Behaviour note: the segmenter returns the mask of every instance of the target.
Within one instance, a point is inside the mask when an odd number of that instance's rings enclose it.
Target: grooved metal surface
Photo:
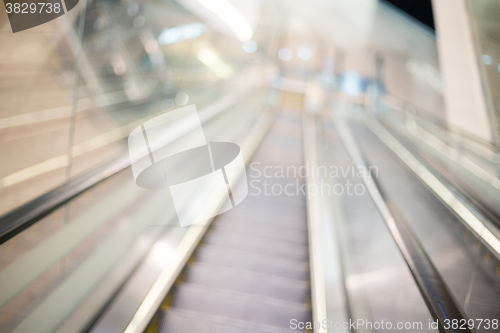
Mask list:
[[[306,211],[304,196],[300,194],[291,196],[266,194],[263,186],[260,195],[253,187],[243,203],[234,209],[221,215],[215,220],[195,253],[193,262],[188,265],[184,279],[176,288],[172,305],[164,313],[159,331],[163,333],[172,332],[291,332],[290,320],[295,319],[303,322],[311,320]],[[301,125],[300,114],[285,110],[278,117],[252,160],[254,167],[247,170],[248,181],[259,180],[254,185],[260,187],[265,180],[270,184],[296,184],[296,178],[269,177],[254,170],[268,166],[292,166],[299,168],[302,164]]]

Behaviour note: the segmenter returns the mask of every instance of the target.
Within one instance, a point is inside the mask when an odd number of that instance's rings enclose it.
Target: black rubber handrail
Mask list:
[[[46,193],[0,217],[0,244],[2,244],[51,213],[82,193],[119,172],[130,166],[130,161],[128,157],[108,164],[90,173],[79,177]]]
[[[467,323],[469,319],[461,307],[437,269],[432,262],[419,240],[392,201],[388,197],[377,179],[372,177],[392,217],[401,238],[396,240],[400,248],[404,247],[406,251],[401,251],[419,290],[433,318],[438,320],[438,330],[443,333],[454,333],[462,332],[473,333],[477,331],[468,327],[452,329],[452,321],[456,321],[462,324]]]

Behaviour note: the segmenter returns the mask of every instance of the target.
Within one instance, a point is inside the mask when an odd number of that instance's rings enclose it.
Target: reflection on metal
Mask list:
[[[323,234],[321,222],[320,195],[307,192],[308,231],[309,237],[309,248],[311,283],[313,322],[323,322],[323,320],[328,320],[327,315],[325,292],[325,281],[323,251],[323,246],[322,242]],[[304,153],[304,158],[308,163],[317,164],[316,122],[314,116],[303,113],[303,131]],[[317,174],[307,172],[307,185],[309,189],[314,184],[316,188],[320,188]],[[326,333],[327,329],[321,325],[321,327],[313,329],[315,333]]]
[[[468,209],[461,201],[454,192],[449,189],[421,163],[400,143],[388,132],[373,120],[368,120],[367,124],[372,131],[422,180],[436,195],[440,199],[449,206],[451,210],[465,222],[467,227],[477,234],[479,240],[488,248],[493,250],[496,256],[500,256],[500,240],[479,220],[477,216]]]
[[[333,314],[328,306],[334,298],[327,295],[327,309],[330,321],[346,322],[360,318],[368,322],[374,322],[372,313],[369,307],[368,296],[365,290],[367,282],[377,281],[372,275],[366,277],[362,272],[363,266],[360,261],[359,254],[351,240],[354,238],[351,221],[348,216],[347,206],[349,198],[342,195],[334,195],[330,196],[323,196],[324,213],[324,236],[328,241],[324,242],[326,248],[333,247],[337,255],[339,264],[334,266],[335,259],[333,255],[328,256],[325,249],[325,258],[328,258],[328,263],[325,267],[327,293],[333,281],[332,274],[337,274],[338,286],[335,290],[337,297],[343,297],[342,305],[344,311],[335,311]],[[350,161],[342,162],[344,153],[342,152],[332,154],[333,151],[337,152],[337,147],[341,147],[342,143],[337,140],[338,136],[328,137],[328,130],[323,126],[323,159],[318,165],[333,165],[337,166],[350,165]],[[334,187],[343,184],[344,177],[324,177],[323,179]],[[373,327],[363,325],[357,328],[356,333],[374,333]],[[352,329],[345,329],[345,333],[352,333]],[[370,209],[366,216],[371,215],[374,209]],[[341,320],[336,320],[334,316],[340,316]]]
[[[436,269],[420,243],[391,201],[384,197],[380,188],[370,173],[363,173],[362,179],[372,199],[391,233],[409,268],[412,275],[433,318],[439,320],[439,332],[453,333],[458,332],[475,332],[475,329],[453,329],[448,325],[444,326],[447,320],[467,321],[467,317],[452,295],[446,284]],[[339,113],[333,121],[344,145],[356,168],[367,168],[366,164],[348,125]]]

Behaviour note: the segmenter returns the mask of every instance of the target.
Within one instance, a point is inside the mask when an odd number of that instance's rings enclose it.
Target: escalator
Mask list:
[[[322,140],[327,160],[345,167],[352,163],[361,169],[342,178],[340,182],[366,183],[369,194],[355,199],[343,194],[342,221],[343,235],[351,244],[343,245],[344,252],[351,253],[347,258],[362,265],[347,270],[346,276],[366,276],[372,279],[358,282],[364,285],[361,300],[365,305],[352,311],[354,317],[371,317],[375,321],[389,317],[390,313],[398,312],[398,317],[411,318],[422,323],[429,322],[427,308],[434,319],[440,316],[439,323],[450,323],[439,326],[439,332],[466,331],[484,332],[497,327],[500,313],[499,299],[498,250],[495,246],[499,231],[486,219],[417,154],[412,146],[400,136],[395,137],[383,117],[374,118],[369,109],[357,108],[353,104],[347,113],[334,104],[331,114],[322,119]],[[373,210],[378,210],[387,229],[395,241],[412,275],[411,279],[400,271],[389,245],[388,235],[381,231],[382,224],[373,216]],[[385,287],[405,295],[404,301],[397,297],[383,299],[381,294],[387,297],[390,293]],[[348,287],[352,301],[360,300],[359,291]],[[423,325],[422,330],[432,331],[431,327]],[[382,283],[372,282],[384,276]],[[418,290],[412,285],[411,280],[417,282]],[[358,176],[358,172],[369,170],[366,174]],[[420,300],[422,294],[425,305]]]
[[[440,268],[441,273],[448,286],[465,310],[473,317],[489,320],[496,320],[500,314],[500,297],[499,278],[496,272],[497,260],[488,257],[492,252],[486,247],[480,247],[477,240],[474,246],[474,237],[460,221],[460,216],[437,200],[433,201],[434,195],[408,170],[366,125],[352,122],[353,131],[361,144],[363,152],[372,165],[378,165],[380,182],[386,188],[386,194],[400,209],[402,215],[412,228],[436,266]]]
[[[49,332],[55,330],[62,332],[87,331],[103,317],[103,312],[121,293],[127,284],[159,246],[176,248],[188,229],[179,227],[168,189],[146,190],[139,188],[131,175],[129,158],[125,157],[75,179],[4,215],[0,222],[3,260],[0,278],[4,286],[1,293],[4,315],[1,330],[24,332],[28,331]],[[271,89],[259,89],[234,94],[198,111],[207,137],[214,141],[233,141],[243,147],[245,153],[251,154],[275,116]],[[142,279],[141,285],[146,292],[150,286]],[[148,270],[147,275],[154,279],[156,273]],[[153,265],[157,271],[161,267],[156,260]],[[18,316],[11,316],[12,309],[17,309]],[[133,294],[140,294],[136,288]]]
[[[304,94],[266,87],[233,99],[231,103],[200,109],[200,115],[208,137],[240,143],[245,157],[249,194],[239,206],[201,224],[179,229],[172,207],[165,207],[165,191],[126,193],[123,188],[134,188],[127,163],[122,161],[67,184],[3,217],[3,241],[7,244],[17,237],[29,237],[31,228],[45,222],[44,217],[63,212],[67,203],[72,204],[74,217],[63,231],[41,240],[27,258],[40,254],[56,256],[69,272],[50,286],[42,301],[29,304],[24,318],[10,320],[4,331],[27,332],[37,326],[38,332],[233,332],[350,331],[352,322],[363,321],[353,329],[362,332],[377,332],[372,323],[390,323],[402,331],[451,332],[488,332],[484,326],[453,329],[446,326],[446,320],[468,321],[487,320],[492,328],[498,315],[498,286],[494,260],[487,261],[487,247],[467,246],[467,237],[449,231],[463,223],[418,180],[377,135],[373,119],[362,114],[316,113],[303,110]],[[327,195],[314,190],[314,185],[324,189],[329,181],[365,186],[365,193]],[[52,262],[47,255],[31,271],[32,277],[5,282],[20,289],[22,297],[36,283],[43,284],[36,272]],[[93,226],[78,216],[88,217],[78,200],[83,200],[99,213],[107,204],[109,212],[100,217],[104,226],[90,238]],[[361,178],[354,172],[340,172],[334,179],[308,169],[313,165],[360,170],[373,166],[377,168]],[[81,238],[79,248],[64,241],[62,237]],[[24,259],[4,269],[4,275],[18,265],[31,264]],[[307,169],[304,175],[282,171]],[[398,327],[410,322],[417,327]],[[112,207],[120,197],[120,205]]]
[[[173,266],[168,264],[160,274],[134,314],[132,320],[126,321],[117,320],[117,316],[123,313],[123,304],[130,299],[125,295],[118,296],[92,327],[91,332],[117,331],[136,332],[187,332],[200,331],[229,332],[289,332],[293,320],[301,330],[306,322],[312,322],[312,307],[309,258],[308,221],[305,195],[299,191],[290,195],[275,195],[275,188],[283,188],[292,183],[303,188],[306,179],[297,180],[293,177],[276,177],[269,169],[292,167],[299,170],[304,163],[303,157],[301,95],[293,94],[291,98],[285,94],[280,104],[290,105],[271,112],[266,130],[261,132],[262,141],[249,152],[243,143],[243,151],[253,157],[246,164],[250,166],[247,177],[250,188],[248,196],[238,207],[202,224],[189,226],[186,235],[193,231],[199,235],[189,241],[190,250],[182,253],[183,259]],[[137,287],[146,281],[132,277],[121,294],[137,292]],[[162,291],[152,295],[153,289]],[[162,278],[164,272],[170,277]],[[149,270],[145,267],[143,275]]]
[[[173,290],[161,309],[161,322],[157,332],[287,332],[291,318],[303,323],[311,320],[307,234],[307,222],[305,200],[304,196],[265,196],[264,192],[255,196],[251,194],[239,207],[216,218],[199,245]],[[300,116],[299,112],[284,111],[279,114],[251,161],[265,165],[302,165]],[[272,185],[279,181],[286,184],[289,179],[270,179],[261,174],[259,178],[250,178],[259,181],[268,181]]]
[[[382,2],[354,6],[351,1],[282,1],[190,0],[110,1],[80,1],[75,9],[41,27],[12,35],[3,11],[1,64],[0,171],[0,333],[118,333],[249,332],[380,333],[390,332],[491,333],[499,330],[500,304],[500,147],[454,127],[444,113],[444,97],[454,100],[442,88],[436,37]],[[138,128],[152,166],[161,164],[152,153],[202,134],[211,171],[189,178],[198,164],[181,158],[159,172],[161,180],[142,187],[137,179],[130,137]],[[186,212],[212,217],[184,226],[171,186],[182,184],[169,179],[169,170],[191,181],[220,170],[218,197],[208,190],[203,201],[182,191]],[[241,148],[240,171],[229,183],[226,169],[214,163],[210,144],[224,142]],[[157,129],[156,149],[151,149],[147,124],[181,108],[196,108],[196,126],[187,121]],[[485,74],[497,75],[495,52],[486,48],[478,59]],[[473,24],[480,21],[484,7],[468,6]],[[247,197],[235,205],[233,193],[248,185]],[[485,76],[485,84],[493,86],[497,77]],[[428,111],[413,104],[418,97]],[[478,25],[480,36],[488,29]],[[188,151],[183,147],[172,156]]]

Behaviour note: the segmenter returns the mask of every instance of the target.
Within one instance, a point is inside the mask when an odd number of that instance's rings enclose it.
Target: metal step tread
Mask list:
[[[266,274],[268,275],[279,276],[291,279],[307,281],[309,277],[309,262],[298,261],[249,252],[208,245],[204,244],[195,255],[196,261],[226,267],[230,267],[242,270]]]
[[[299,221],[290,218],[286,218],[282,216],[273,216],[266,213],[266,218],[261,217],[254,214],[248,214],[244,215],[242,214],[237,216],[227,217],[225,216],[217,219],[213,225],[220,225],[229,226],[233,224],[239,224],[246,225],[246,224],[261,228],[262,227],[267,227],[283,229],[287,229],[294,230],[298,232],[305,232],[307,228],[307,224],[301,219]]]
[[[246,209],[249,205],[260,207],[261,210],[272,211],[280,211],[284,209],[290,212],[303,213],[306,211],[306,204],[304,198],[300,197],[293,200],[293,204],[276,202],[270,201],[267,197],[257,196],[248,196],[245,200],[242,207]]]
[[[265,325],[252,322],[219,316],[209,315],[199,312],[173,308],[165,313],[160,326],[159,333],[185,333],[202,332],[225,333],[288,333],[297,332],[297,330],[285,329],[269,325]]]
[[[251,218],[261,224],[267,224],[292,228],[302,228],[306,226],[305,220],[306,218],[306,209],[294,210],[290,209],[288,206],[284,206],[280,209],[277,208],[283,205],[276,205],[270,209],[264,208],[256,204],[252,204],[247,207],[239,209],[236,211],[231,211],[226,214],[221,216],[217,221],[228,221],[239,220],[246,221]]]
[[[195,263],[190,267],[186,276],[185,282],[215,288],[263,296],[294,302],[301,303],[309,297],[309,283],[305,281],[293,280],[285,278],[273,276],[219,266],[201,263]]]
[[[288,228],[276,227],[263,224],[257,224],[253,222],[235,221],[228,223],[215,222],[210,228],[215,231],[222,230],[230,231],[236,233],[245,234],[245,236],[251,236],[269,239],[270,240],[277,240],[305,246],[307,243],[307,234],[305,230],[297,230]]]
[[[289,327],[291,319],[295,319],[298,321],[307,321],[310,316],[310,308],[304,304],[292,302],[256,295],[248,294],[194,284],[189,283],[185,283],[177,287],[174,301],[172,305],[173,308],[189,310],[204,313],[209,315],[224,316],[241,320],[256,322],[284,328]]]
[[[308,261],[308,248],[303,245],[292,244],[288,242],[275,240],[271,241],[268,239],[262,237],[250,236],[241,237],[241,234],[230,230],[210,230],[205,237],[203,241],[204,244],[261,254],[264,254],[270,256],[299,261]]]
[[[295,196],[267,196],[262,194],[260,195],[252,195],[250,199],[244,199],[248,200],[248,204],[252,204],[262,202],[264,201],[276,205],[290,207],[294,207],[306,209],[305,200],[304,202],[305,195]]]

